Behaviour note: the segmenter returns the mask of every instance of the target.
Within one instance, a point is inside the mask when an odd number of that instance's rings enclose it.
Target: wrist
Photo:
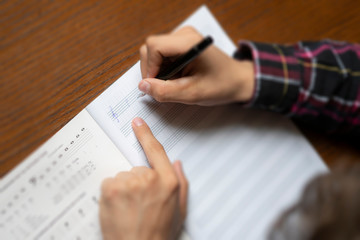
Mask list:
[[[234,101],[237,102],[247,102],[251,100],[254,94],[255,82],[254,63],[250,60],[244,60],[240,61],[234,59],[235,63],[235,77],[237,82],[239,83],[238,86]]]

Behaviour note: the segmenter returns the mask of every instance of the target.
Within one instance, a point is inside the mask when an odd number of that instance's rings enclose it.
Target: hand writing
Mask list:
[[[210,105],[216,105],[234,102],[242,102],[250,100],[252,96],[254,87],[254,69],[252,61],[238,61],[228,56],[213,45],[208,48],[184,69],[180,77],[169,81],[165,81],[154,78],[159,71],[160,67],[165,59],[170,60],[186,52],[193,46],[202,40],[203,37],[194,29],[190,27],[185,27],[173,33],[148,37],[146,43],[140,48],[141,70],[143,79],[139,84],[139,89],[144,92],[154,97],[157,101],[164,102],[179,102],[187,104]]]

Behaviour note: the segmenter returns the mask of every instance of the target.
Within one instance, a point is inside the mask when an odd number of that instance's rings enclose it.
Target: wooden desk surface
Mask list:
[[[314,40],[329,38],[354,42],[360,42],[360,2],[352,0],[305,1],[259,0],[255,1],[241,0],[174,0],[170,1],[160,0],[143,1],[137,0],[126,1],[122,0],[90,1],[79,0],[67,1],[34,0],[18,1],[5,0],[0,3],[0,121],[0,176],[4,175],[35,149],[59,130],[80,111],[134,64],[139,58],[138,49],[149,34],[169,32],[205,2],[235,43],[239,39],[284,43],[294,42],[298,40]],[[316,133],[301,126],[310,141],[330,166],[339,161],[360,161],[360,151],[347,142]]]

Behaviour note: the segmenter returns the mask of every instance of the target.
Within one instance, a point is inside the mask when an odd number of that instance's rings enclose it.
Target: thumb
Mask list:
[[[181,162],[178,160],[174,162],[173,165],[175,172],[180,184],[180,190],[179,201],[182,219],[185,220],[186,215],[187,211],[187,206],[188,186],[188,182],[185,176],[183,171]]]
[[[147,78],[140,81],[139,86],[139,90],[151,96],[160,102],[173,102],[190,103],[190,96],[193,96],[188,92],[192,89],[191,84],[194,84],[194,79],[190,76],[188,77],[184,77],[173,80],[169,80],[167,81],[161,80],[154,78]]]

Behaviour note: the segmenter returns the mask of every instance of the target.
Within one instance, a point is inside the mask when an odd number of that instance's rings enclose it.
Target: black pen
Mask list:
[[[213,39],[209,36],[207,36],[200,42],[190,49],[189,51],[184,54],[180,56],[173,62],[169,65],[160,69],[160,71],[156,77],[154,77],[160,79],[164,80],[168,80],[173,78],[181,71],[191,62],[213,42]]]

